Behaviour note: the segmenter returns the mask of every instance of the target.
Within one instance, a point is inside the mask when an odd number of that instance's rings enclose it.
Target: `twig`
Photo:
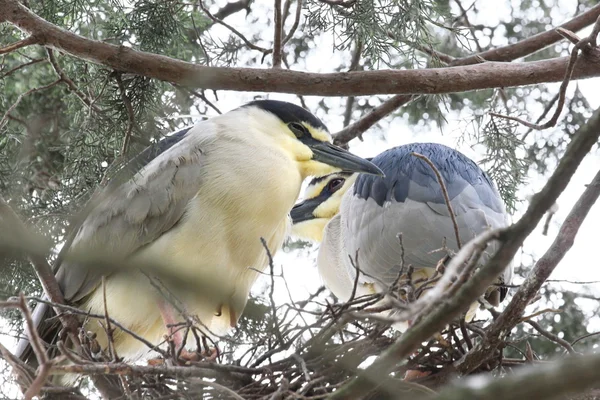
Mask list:
[[[273,54],[273,68],[281,68],[282,52],[282,41],[283,27],[281,5],[281,0],[274,0],[274,31]]]
[[[558,344],[566,349],[566,351],[572,354],[576,352],[575,351],[570,343],[554,334],[548,331],[541,327],[538,323],[534,321],[528,320],[526,322],[542,335],[552,341]]]
[[[386,116],[401,106],[406,104],[413,99],[413,95],[396,95],[375,108],[357,121],[338,132],[334,136],[334,143],[338,145],[344,145],[354,138],[359,136]]]
[[[228,29],[240,38],[248,48],[259,51],[266,55],[267,54],[271,53],[272,50],[263,48],[252,43],[242,34],[237,30],[227,23],[211,14],[209,10],[205,7],[204,2],[201,0],[198,3],[203,12],[214,22],[222,25]]]
[[[30,89],[25,92],[20,94],[15,102],[8,108],[3,117],[0,121],[0,129],[2,129],[5,124],[9,114],[16,108],[23,99],[25,97],[33,93],[47,89],[57,85],[63,81],[59,79],[46,85]]]
[[[480,58],[489,61],[512,61],[536,52],[561,40],[562,38],[555,28],[547,31],[534,35],[516,43],[482,52],[453,61],[451,65],[455,66],[468,65],[478,63]],[[578,31],[594,23],[600,14],[600,5],[596,5],[585,12],[559,26],[560,27],[570,31]]]
[[[566,70],[565,75],[559,89],[559,98],[556,110],[551,118],[545,124],[534,124],[517,117],[509,116],[491,112],[490,115],[493,116],[510,120],[520,123],[531,129],[538,130],[543,130],[555,126],[561,113],[565,103],[567,89],[577,62],[580,48],[579,44],[573,48]],[[584,43],[580,41],[579,43]]]
[[[274,298],[275,281],[274,266],[273,258],[266,241],[262,236],[260,239],[263,246],[266,252],[268,258],[270,271],[271,283],[270,291],[269,296],[271,308],[272,318],[275,330],[275,334],[281,346],[285,343],[284,339],[281,333],[281,328],[276,312],[276,306]]]
[[[33,35],[26,38],[11,44],[2,48],[0,48],[0,54],[6,54],[27,46],[38,43],[38,39],[34,36]]]
[[[52,66],[54,70],[61,80],[63,82],[66,84],[70,91],[74,93],[82,102],[86,106],[96,112],[102,112],[77,86],[64,72],[60,67],[55,57],[52,49],[46,48],[48,56],[48,60]]]
[[[421,154],[412,151],[411,155],[421,159],[427,163],[435,174],[442,191],[446,204],[449,213],[453,224],[456,239],[458,248],[460,250],[462,246],[460,238],[458,225],[456,219],[449,197],[447,189],[443,179],[438,169],[429,158]]]
[[[122,159],[126,158],[129,150],[131,138],[135,124],[135,114],[131,102],[127,96],[126,91],[119,72],[115,72],[115,79],[117,83],[121,99],[126,108],[128,119],[128,123],[127,130],[124,137],[120,155]]]
[[[106,280],[104,276],[102,276],[102,285],[104,309],[104,320],[106,325],[105,329],[107,337],[108,347],[110,356],[113,361],[118,362],[119,358],[114,345],[113,328],[112,328],[108,312],[107,302],[106,295]]]
[[[45,58],[39,58],[30,61],[26,63],[21,64],[9,70],[5,73],[1,75],[0,74],[0,79],[2,79],[21,69],[31,65],[46,61],[48,60]]]
[[[293,25],[290,29],[290,30],[287,34],[282,43],[282,47],[286,44],[291,40],[299,25],[300,20],[302,13],[303,0],[296,0],[296,10],[295,17]]]

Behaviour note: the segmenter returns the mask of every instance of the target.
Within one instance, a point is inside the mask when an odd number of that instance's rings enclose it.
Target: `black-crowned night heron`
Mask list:
[[[386,292],[398,277],[404,248],[404,265],[414,267],[413,282],[424,281],[432,276],[445,252],[436,251],[444,246],[455,253],[458,248],[453,224],[440,185],[432,168],[423,160],[410,153],[419,153],[429,158],[442,175],[456,219],[462,245],[486,229],[504,227],[509,222],[501,197],[489,177],[471,160],[459,152],[443,145],[431,143],[415,143],[389,149],[371,160],[385,173],[385,177],[360,176],[346,171],[312,179],[305,191],[305,200],[294,207],[291,213],[294,223],[293,234],[316,241],[321,241],[317,261],[318,270],[326,286],[343,302],[351,298],[357,270],[350,260],[356,260],[360,271],[356,296]],[[492,305],[498,305],[504,298],[508,289],[504,287],[493,286],[488,292],[486,298]],[[481,259],[482,264],[497,250],[498,242],[490,243]],[[510,284],[513,272],[511,265],[499,279],[498,284]],[[469,320],[475,315],[478,304],[474,303],[466,316]],[[400,323],[393,326],[404,331],[406,324]],[[402,247],[397,236],[402,233]]]
[[[250,289],[258,275],[268,264],[267,252],[260,241],[263,237],[272,255],[279,249],[290,228],[289,213],[299,194],[303,180],[309,176],[318,176],[341,170],[380,174],[380,170],[367,161],[330,144],[331,138],[325,125],[316,117],[301,107],[282,101],[259,100],[200,123],[166,138],[133,159],[128,167],[137,172],[131,179],[115,180],[79,228],[65,261],[59,265],[56,276],[67,301],[83,310],[103,315],[105,311],[102,280],[105,275],[106,307],[109,316],[154,345],[163,342],[163,336],[174,331],[165,327],[183,320],[165,295],[153,285],[147,275],[137,268],[127,268],[127,262],[137,265],[153,264],[167,276],[172,275],[188,285],[170,289],[188,314],[196,317],[213,333],[219,335],[235,325],[245,306]],[[118,355],[126,360],[134,360],[152,354],[145,345],[118,328],[114,334],[114,347]],[[104,255],[123,260],[123,267],[110,273],[68,260],[70,253]],[[59,327],[58,320],[48,321],[50,308],[40,303],[35,310],[35,323],[44,340],[53,343]],[[90,319],[84,329],[96,334],[98,342],[105,349],[108,339],[98,320]],[[19,344],[18,356],[32,359],[27,340]],[[184,339],[181,329],[173,338],[178,349]],[[195,347],[195,340],[190,336],[188,344]]]

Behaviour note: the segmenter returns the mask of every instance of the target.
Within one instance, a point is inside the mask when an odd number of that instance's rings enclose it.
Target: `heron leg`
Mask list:
[[[179,352],[179,358],[185,361],[199,361],[202,359],[209,361],[214,361],[218,356],[218,350],[215,348],[208,351],[195,352],[191,352],[182,347],[184,343],[184,335],[186,331],[178,322],[176,317],[177,312],[172,305],[165,300],[162,299],[158,301],[158,307],[166,328],[167,327],[169,340],[172,340],[175,346],[175,350]]]

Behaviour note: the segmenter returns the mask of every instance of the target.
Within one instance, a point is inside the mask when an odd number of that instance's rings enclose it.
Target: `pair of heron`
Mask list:
[[[108,315],[155,346],[169,333],[178,348],[192,342],[175,326],[185,318],[181,314],[194,315],[212,333],[220,335],[235,325],[245,306],[249,292],[258,275],[268,264],[269,253],[275,254],[289,233],[291,226],[290,214],[305,178],[315,176],[309,187],[309,198],[293,210],[297,233],[317,239],[324,235],[319,258],[319,269],[328,286],[341,299],[346,299],[353,272],[346,267],[343,254],[360,247],[359,262],[369,276],[378,276],[375,286],[394,274],[390,264],[398,255],[394,240],[378,241],[377,237],[404,232],[407,261],[416,267],[431,266],[427,250],[438,237],[446,237],[450,248],[453,244],[439,189],[424,166],[409,157],[385,152],[370,162],[332,145],[328,129],[319,119],[301,107],[282,101],[258,100],[176,133],[148,148],[134,159],[109,183],[76,232],[69,248],[59,258],[54,272],[66,300],[72,305],[92,314]],[[480,230],[503,223],[505,214],[501,201],[491,182],[475,164],[458,153],[439,145],[422,145],[424,154],[430,148],[444,163],[440,169],[446,180],[464,242]],[[126,360],[137,360],[152,353],[142,342],[118,328],[112,336],[115,353]],[[32,318],[41,337],[47,343],[55,343],[61,326],[48,305],[38,304]],[[109,271],[84,261],[72,255],[105,255],[125,261]],[[93,333],[103,349],[109,344],[105,330],[99,320],[87,319],[83,328]],[[16,355],[31,363],[35,362],[29,341],[21,340]],[[177,284],[160,281],[163,291],[152,278],[160,275],[176,277]],[[155,266],[150,272],[144,270],[143,265]],[[194,356],[183,350],[182,358]]]

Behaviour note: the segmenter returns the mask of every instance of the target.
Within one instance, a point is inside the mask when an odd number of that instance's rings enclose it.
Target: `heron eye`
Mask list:
[[[295,122],[293,122],[288,124],[289,129],[291,130],[298,139],[302,138],[304,135],[308,133],[307,129],[306,128],[303,124]]]
[[[327,187],[330,192],[333,193],[340,189],[343,185],[345,181],[345,179],[339,178],[335,178],[337,179],[333,179],[328,183]]]

